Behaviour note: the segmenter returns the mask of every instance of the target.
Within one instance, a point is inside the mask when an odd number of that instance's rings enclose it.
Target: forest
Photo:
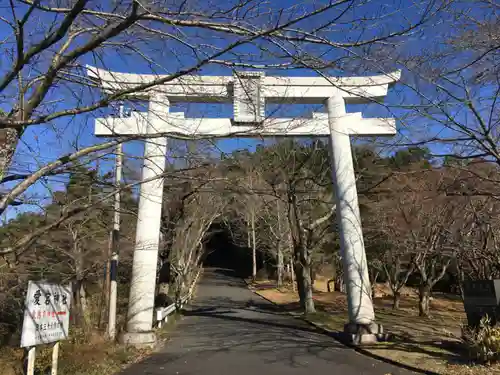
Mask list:
[[[196,158],[189,168],[172,168],[166,178],[159,263],[168,265],[173,275],[186,275],[204,261],[210,265],[235,269],[244,277],[271,277],[280,285],[290,281],[293,272],[304,312],[315,312],[312,289],[316,274],[323,274],[332,277],[332,290],[343,290],[342,262],[335,219],[335,200],[328,151],[323,140],[312,141],[297,139],[258,146],[254,153],[244,149],[222,155],[220,160]],[[478,158],[465,162],[452,158],[436,159],[424,148],[405,148],[385,157],[368,145],[358,145],[353,151],[366,249],[372,283],[387,283],[392,291],[394,308],[398,309],[401,289],[408,285],[418,288],[420,298],[419,309],[421,316],[429,315],[429,300],[434,290],[461,295],[464,280],[492,279],[499,277],[500,265],[498,242],[500,206],[495,196],[498,186],[498,168]],[[65,190],[56,192],[54,202],[47,206],[42,214],[24,213],[1,227],[3,242],[14,243],[37,227],[60,216],[63,212],[83,203],[93,202],[92,209],[76,215],[40,238],[11,262],[4,262],[2,276],[2,333],[4,344],[19,330],[19,314],[28,278],[40,278],[63,283],[72,282],[75,293],[75,315],[81,324],[100,326],[104,325],[105,272],[112,226],[113,202],[109,195],[113,188],[110,174],[100,174],[95,169],[81,166],[71,171]],[[119,284],[124,292],[129,281],[138,196],[131,187],[122,190]]]

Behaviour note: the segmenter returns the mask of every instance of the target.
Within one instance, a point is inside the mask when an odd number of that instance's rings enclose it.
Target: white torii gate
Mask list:
[[[375,323],[368,269],[363,239],[349,135],[368,136],[390,136],[396,133],[395,120],[384,118],[362,118],[361,113],[346,114],[345,103],[364,103],[383,99],[387,94],[389,86],[399,80],[400,73],[367,77],[284,77],[266,76],[261,72],[239,72],[231,76],[186,76],[168,81],[166,76],[110,72],[88,66],[87,74],[97,82],[107,94],[121,90],[148,87],[128,96],[150,101],[147,113],[132,112],[130,117],[124,118],[109,117],[96,119],[95,135],[108,137],[130,135],[156,136],[145,144],[142,180],[151,179],[165,172],[167,137],[199,137],[328,136],[330,140],[333,178],[335,184],[337,213],[347,290],[349,318],[344,330],[355,343],[374,342],[382,328]],[[163,189],[163,181],[158,179],[141,184],[137,228],[127,322],[127,331],[122,338],[126,343],[143,345],[155,342],[152,325]],[[185,118],[183,113],[169,113],[169,107],[171,102],[233,102],[234,118]],[[265,103],[326,104],[327,113],[313,113],[311,118],[265,118]],[[164,83],[155,86],[147,85],[163,79]]]

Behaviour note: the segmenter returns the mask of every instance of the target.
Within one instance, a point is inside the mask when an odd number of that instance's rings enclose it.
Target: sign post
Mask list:
[[[29,281],[25,302],[24,318],[23,322],[21,338],[21,347],[27,348],[28,352],[27,371],[27,375],[34,375],[36,345],[45,344],[55,342],[53,349],[51,375],[57,375],[57,369],[59,346],[59,340],[68,339],[70,307],[72,293],[70,285],[66,286],[42,282]]]
[[[52,355],[52,362],[51,375],[57,375],[58,362],[59,346],[59,341],[57,341],[54,345]]]
[[[466,281],[464,284],[464,306],[466,313],[469,327],[478,327],[482,318],[487,315],[491,319],[490,323],[493,325],[499,321],[500,315],[500,279],[494,280],[484,280]]]
[[[30,375],[34,374],[35,359],[36,353],[36,347],[34,346],[28,348],[27,369],[27,375]]]

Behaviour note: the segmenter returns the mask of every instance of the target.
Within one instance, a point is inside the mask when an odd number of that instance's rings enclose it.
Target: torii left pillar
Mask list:
[[[126,344],[146,347],[155,345],[156,336],[152,329],[152,320],[154,309],[157,264],[160,233],[162,200],[163,194],[163,178],[159,177],[165,172],[167,141],[167,137],[154,137],[146,140],[144,147],[144,160],[142,170],[142,181],[147,181],[141,184],[140,193],[137,224],[132,273],[132,283],[130,287],[126,331],[121,336],[119,340]],[[149,104],[147,134],[157,134],[154,124],[160,119],[165,118],[169,111],[169,105],[168,98],[164,96],[153,96]]]

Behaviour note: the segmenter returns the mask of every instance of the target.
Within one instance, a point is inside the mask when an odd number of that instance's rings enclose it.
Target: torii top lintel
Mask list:
[[[175,78],[171,75],[140,74],[116,72],[93,67],[87,65],[87,73],[90,78],[96,81],[105,92],[110,93],[120,90],[138,88],[129,96],[146,99],[153,93],[166,95],[172,101],[231,102],[234,91],[240,86],[245,86],[245,82],[253,82],[259,86],[261,96],[269,103],[280,103],[284,102],[301,103],[323,103],[326,98],[340,94],[347,103],[355,103],[366,102],[376,99],[381,99],[387,95],[388,87],[400,80],[401,72],[397,71],[381,75],[357,77],[298,77],[266,76],[264,72],[250,71],[237,72],[230,76],[185,75]]]
[[[96,120],[96,135],[107,136],[113,135],[165,133],[172,135],[179,134],[191,136],[199,135],[230,136],[236,132],[250,136],[261,135],[324,135],[330,132],[327,118],[321,114],[314,114],[310,120],[284,119],[265,119],[265,103],[292,103],[296,104],[311,103],[322,104],[327,98],[337,97],[345,103],[364,103],[384,98],[387,94],[389,86],[399,80],[401,72],[365,77],[287,77],[267,76],[262,72],[245,71],[235,73],[231,76],[210,76],[188,75],[177,77],[147,74],[119,73],[87,66],[88,75],[107,93],[113,93],[124,90],[130,93],[125,97],[150,100],[149,115],[135,113],[128,119],[105,118]],[[234,119],[190,119],[179,113],[169,113],[168,106],[172,102],[233,102]],[[396,132],[394,119],[364,119],[358,114],[347,114],[340,119],[346,132],[350,134],[369,135],[392,135]]]

